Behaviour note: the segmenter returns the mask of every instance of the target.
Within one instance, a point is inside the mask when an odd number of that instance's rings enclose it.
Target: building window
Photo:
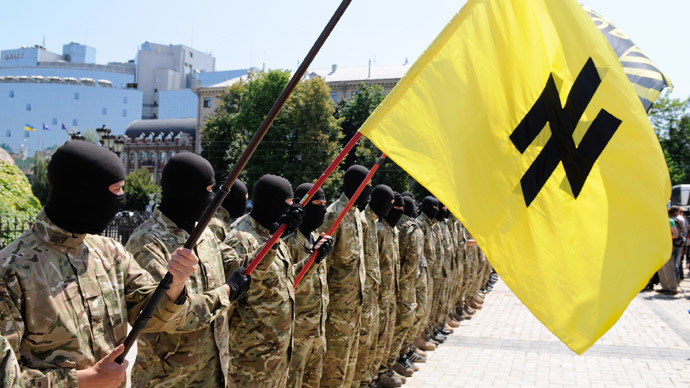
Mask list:
[[[154,90],[154,94],[157,94],[158,93],[158,89],[156,87]]]
[[[154,78],[154,83],[158,83],[159,82],[159,78],[160,77],[156,76]]]
[[[156,159],[157,154],[155,152],[151,152],[150,155],[150,159],[153,161],[157,160]]]
[[[7,130],[6,133],[6,137],[11,137],[11,130]]]
[[[164,161],[166,161],[166,153],[165,151],[161,151],[160,156],[160,161],[166,162]]]
[[[330,94],[330,98],[335,102],[337,102],[337,92],[331,92]]]
[[[72,125],[76,127],[78,125],[78,121],[76,118],[72,120]]]
[[[53,118],[52,121],[52,125],[57,125],[58,121],[57,122],[57,118]]]
[[[75,93],[74,96],[74,100],[79,100],[80,98],[79,93]]]
[[[26,111],[30,111],[32,110],[31,105],[32,104],[26,104]]]
[[[127,110],[125,109],[122,110],[122,115],[123,117],[127,117]]]
[[[360,94],[360,91],[355,91],[351,92],[351,97],[353,97]]]
[[[11,90],[9,92],[9,98],[14,98],[14,92],[15,91]]]
[[[192,52],[188,53],[190,54],[190,58],[193,58],[193,53]]]
[[[203,107],[206,108],[210,108],[211,106],[211,98],[209,97],[205,97],[203,100]]]
[[[107,108],[103,107],[105,108],[102,108],[102,113],[103,115],[107,115]]]
[[[128,102],[128,97],[126,96],[124,97],[123,98],[123,104],[127,104]]]

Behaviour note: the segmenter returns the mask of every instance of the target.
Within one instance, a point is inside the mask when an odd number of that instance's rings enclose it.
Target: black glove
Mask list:
[[[251,277],[244,274],[246,268],[240,267],[235,270],[232,273],[226,280],[226,284],[230,287],[230,300],[233,301],[244,298],[246,296],[251,284]]]
[[[282,224],[286,224],[286,229],[285,233],[286,235],[295,231],[296,231],[302,222],[305,213],[304,209],[301,205],[297,204],[292,204],[284,214],[279,218],[278,222]]]
[[[321,263],[324,258],[332,251],[333,247],[333,238],[325,239],[322,237],[320,237],[314,245],[316,246],[319,242],[320,241],[324,240],[321,245],[319,249],[316,257],[314,261],[318,264]]]

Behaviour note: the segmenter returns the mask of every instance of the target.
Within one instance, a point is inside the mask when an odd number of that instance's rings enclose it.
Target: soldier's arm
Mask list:
[[[182,320],[178,318],[172,326],[168,324],[158,327],[149,324],[145,331],[150,332],[164,331],[169,332],[178,332],[194,331],[207,326],[221,314],[225,313],[230,305],[229,294],[229,287],[224,284],[214,289],[198,294],[187,293],[186,298],[187,311]],[[135,261],[148,271],[155,281],[159,282],[167,272],[166,266],[171,256],[164,247],[153,241],[139,246],[128,246]]]
[[[21,311],[23,311],[22,303],[23,299],[23,293],[16,277],[7,274],[1,283],[0,281],[0,333],[7,341],[12,351],[17,355],[21,355],[21,343],[24,333],[25,326]],[[32,386],[43,386],[48,387],[60,384],[65,384],[59,386],[78,386],[78,381],[75,367],[69,367],[45,369],[40,369],[30,368],[23,365],[19,365],[21,376],[17,376],[15,380],[15,385],[4,385],[10,387],[21,386],[25,382]],[[10,377],[4,374],[3,379]],[[17,384],[16,380],[21,380]]]

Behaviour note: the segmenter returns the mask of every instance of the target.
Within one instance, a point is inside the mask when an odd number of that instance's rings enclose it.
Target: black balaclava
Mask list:
[[[325,193],[320,187],[311,199],[309,201],[305,207],[305,214],[299,229],[305,236],[309,237],[310,233],[318,228],[323,224],[326,212],[326,205],[316,205],[311,202],[315,200],[325,200],[326,198]],[[297,203],[303,198],[314,185],[311,183],[304,183],[295,188],[295,197],[294,202]]]
[[[237,178],[222,203],[223,208],[225,208],[234,219],[242,216],[246,213],[247,203],[247,195],[248,191],[245,184]]]
[[[403,213],[404,209],[396,209],[396,207],[404,207],[404,203],[402,195],[396,192],[394,201],[393,206],[389,212],[384,218],[387,223],[392,227],[395,227],[399,221]]]
[[[371,195],[371,199],[369,205],[374,213],[380,218],[385,217],[391,210],[393,206],[393,202],[395,198],[395,192],[388,186],[384,184],[378,184],[373,190]]]
[[[446,210],[442,209],[446,206],[439,202],[439,209],[436,215],[436,219],[439,221],[443,221],[445,218],[445,216]]]
[[[161,177],[162,199],[158,209],[169,218],[180,228],[190,233],[212,199],[214,194],[208,191],[207,187],[215,183],[213,168],[208,161],[199,155],[191,152],[180,152],[171,158],[164,167]]]
[[[413,199],[414,199],[414,195],[411,193],[407,191],[405,191],[401,193],[401,196],[405,197],[409,197]]]
[[[439,211],[439,202],[434,196],[428,196],[423,199],[421,206],[421,211],[425,214],[431,219],[434,219]],[[435,210],[434,206],[438,207]]]
[[[411,197],[403,195],[404,209],[404,214],[408,216],[413,218],[416,217],[417,211],[416,204],[415,200]]]
[[[124,180],[125,176],[121,160],[112,152],[93,143],[82,141],[69,141],[55,151],[47,167],[47,174],[50,190],[45,209],[48,218],[59,227],[69,232],[79,234],[85,233],[98,234],[102,232],[117,213],[125,204],[125,195],[115,195],[109,189],[110,185]]]
[[[344,179],[343,192],[348,198],[352,198],[355,193],[370,171],[363,166],[355,164],[349,167],[344,174]],[[362,210],[368,202],[373,188],[368,184],[361,192],[354,205]]]
[[[294,198],[292,187],[289,181],[283,177],[267,174],[258,179],[253,188],[252,197],[253,203],[253,207],[250,215],[260,224],[273,233],[279,226],[277,222],[281,216],[288,210],[289,206],[285,200]]]

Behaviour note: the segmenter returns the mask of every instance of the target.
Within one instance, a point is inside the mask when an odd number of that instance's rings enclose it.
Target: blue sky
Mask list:
[[[280,0],[246,1],[208,0],[201,2],[170,0],[127,0],[102,2],[77,0],[53,1],[24,0],[3,3],[3,20],[0,24],[0,48],[8,49],[45,42],[50,51],[61,52],[63,44],[73,41],[97,47],[97,63],[134,59],[138,45],[147,40],[158,43],[184,44],[214,54],[218,71],[258,66],[265,62],[269,68],[296,68],[340,2],[336,0]],[[349,66],[365,66],[370,59],[377,65],[402,64],[406,58],[413,62],[459,9],[465,4],[466,0],[435,0],[427,2],[416,0],[353,0],[347,12],[315,60],[312,67]],[[620,28],[662,69],[675,85],[672,97],[687,98],[690,94],[690,76],[687,69],[690,62],[690,47],[685,40],[690,34],[690,0],[586,0],[585,4],[609,19]]]

